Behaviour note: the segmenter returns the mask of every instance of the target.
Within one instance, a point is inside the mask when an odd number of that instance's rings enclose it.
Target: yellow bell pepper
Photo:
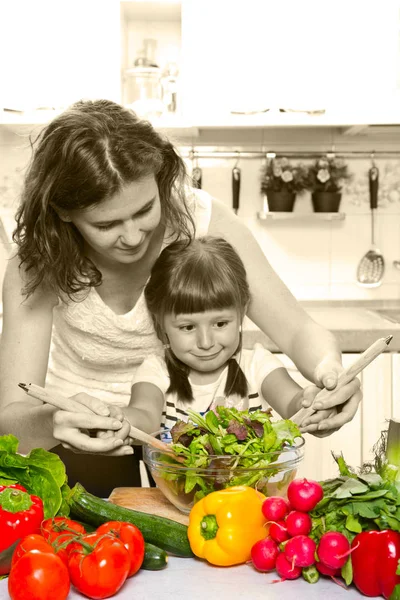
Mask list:
[[[229,566],[244,563],[251,559],[251,548],[258,541],[265,538],[268,533],[268,527],[261,508],[266,497],[261,493],[247,486],[236,486],[210,493],[194,505],[189,516],[188,537],[192,551],[196,556],[206,559],[209,563],[219,566]]]

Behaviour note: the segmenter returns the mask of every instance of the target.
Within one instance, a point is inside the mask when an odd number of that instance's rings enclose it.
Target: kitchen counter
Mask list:
[[[388,348],[389,352],[400,352],[400,324],[389,314],[397,309],[400,315],[400,301],[344,301],[340,300],[336,301],[324,300],[322,301],[309,301],[300,303],[306,311],[315,321],[334,333],[337,338],[342,352],[362,352],[377,339],[392,334],[393,338]],[[252,347],[254,343],[258,342],[273,352],[279,352],[278,347],[253,323],[247,318],[243,325],[243,344],[245,348]],[[388,310],[388,316],[384,316],[381,311]]]
[[[228,568],[214,567],[200,560],[170,557],[168,565],[163,571],[139,571],[137,575],[127,581],[116,596],[116,600],[147,600],[151,598],[161,598],[165,600],[179,600],[186,598],[193,600],[219,600],[223,598],[236,598],[240,600],[266,600],[297,600],[302,597],[311,600],[319,600],[324,597],[330,600],[359,600],[363,597],[353,586],[346,590],[327,578],[322,578],[315,584],[309,584],[302,579],[277,583],[271,583],[278,578],[277,573],[270,573],[266,574],[255,571],[250,565],[242,565]],[[9,600],[7,589],[7,579],[0,581],[0,600]],[[84,597],[71,589],[68,600],[83,600]]]

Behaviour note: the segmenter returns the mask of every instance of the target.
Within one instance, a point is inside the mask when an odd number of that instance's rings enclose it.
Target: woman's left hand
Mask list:
[[[338,389],[334,389],[312,408],[317,409],[313,415],[304,420],[300,425],[300,429],[302,433],[311,433],[319,437],[324,437],[333,433],[352,420],[356,413],[362,397],[359,378],[355,378],[349,383]],[[316,385],[311,385],[304,389],[302,407],[310,407],[316,396],[321,390]]]

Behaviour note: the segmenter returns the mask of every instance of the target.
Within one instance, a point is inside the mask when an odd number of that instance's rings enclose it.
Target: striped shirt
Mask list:
[[[264,380],[272,371],[284,366],[278,358],[259,344],[255,344],[254,349],[243,349],[237,359],[248,383],[248,395],[244,398],[234,395],[225,397],[224,392],[228,370],[228,366],[223,370],[216,381],[205,385],[198,385],[189,380],[191,385],[194,397],[193,401],[181,401],[176,394],[167,393],[170,381],[165,361],[156,356],[146,359],[138,369],[133,378],[132,384],[147,382],[157,386],[164,395],[164,405],[160,422],[160,429],[169,429],[179,420],[187,421],[187,408],[202,414],[220,405],[245,410],[254,411],[260,409],[265,410],[269,408],[267,401],[262,397],[261,387]]]

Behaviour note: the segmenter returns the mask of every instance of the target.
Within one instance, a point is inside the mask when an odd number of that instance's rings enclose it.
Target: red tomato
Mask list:
[[[86,531],[83,525],[66,517],[53,517],[43,521],[41,525],[41,532],[46,541],[54,545],[55,551],[66,564],[68,564],[68,555],[70,546],[69,541],[72,542],[76,536],[86,534]]]
[[[109,533],[114,535],[122,541],[126,549],[128,550],[131,561],[131,566],[127,577],[129,577],[135,574],[140,568],[144,560],[145,548],[145,542],[141,531],[134,525],[130,523],[117,521],[111,521],[103,524],[97,529],[97,533],[102,534]]]
[[[95,600],[100,600],[114,595],[123,585],[128,575],[131,563],[129,553],[122,541],[110,534],[100,534],[96,532],[86,535],[72,543],[69,551],[68,568],[72,584],[83,594]]]
[[[83,525],[66,517],[53,517],[43,521],[41,525],[41,532],[43,536],[47,541],[52,542],[58,538],[62,534],[70,534],[71,537],[77,534],[85,534],[86,531]]]
[[[15,564],[12,568],[8,580],[8,589],[11,600],[65,600],[69,594],[70,586],[70,580],[67,567],[57,555],[49,553],[38,553],[30,551],[22,556]]]
[[[22,539],[18,544],[13,554],[11,565],[13,567],[16,562],[25,554],[28,552],[42,553],[46,553],[55,554],[54,548],[46,541],[42,535],[38,534],[30,534]]]

